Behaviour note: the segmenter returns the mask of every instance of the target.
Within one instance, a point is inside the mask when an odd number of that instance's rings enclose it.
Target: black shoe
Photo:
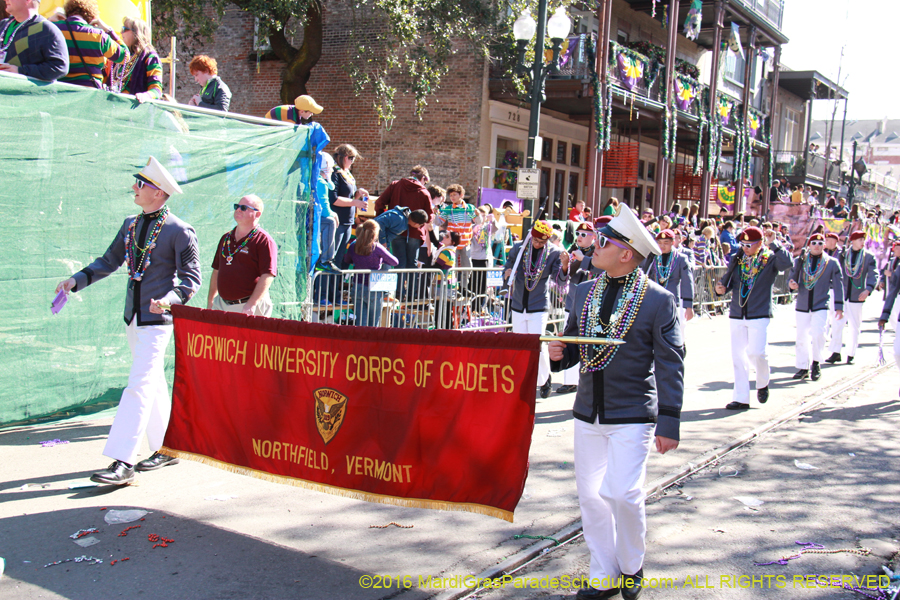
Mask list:
[[[546,381],[540,388],[540,396],[543,400],[548,397],[551,391],[551,379],[549,375]]]
[[[757,390],[757,396],[758,400],[761,404],[765,404],[769,398],[769,391],[767,386]]]
[[[797,380],[801,380],[806,379],[809,375],[809,371],[806,369],[800,369],[792,378],[792,379]]]
[[[564,385],[557,388],[556,392],[559,394],[565,394],[572,393],[577,391],[577,385]]]
[[[812,381],[816,381],[820,379],[821,375],[821,371],[820,364],[814,361],[812,364],[811,373],[811,377]]]
[[[853,363],[853,361],[854,357],[848,355],[846,362],[848,365]]]
[[[606,590],[599,590],[592,587],[584,587],[579,589],[576,595],[576,600],[603,600],[611,598],[618,595],[619,591],[618,587]]]
[[[137,463],[135,470],[140,472],[151,471],[161,468],[165,466],[178,464],[181,461],[177,458],[166,455],[156,451],[152,456]]]
[[[110,464],[107,470],[95,473],[90,477],[90,480],[102,484],[121,485],[129,483],[134,480],[134,468],[126,463],[117,460]]]
[[[735,401],[728,403],[725,408],[729,410],[749,410],[749,404],[740,403]]]
[[[642,592],[641,580],[643,579],[643,572],[641,568],[638,572],[633,575],[623,575],[623,586],[621,590],[622,596],[624,600],[637,600]]]
[[[836,352],[835,352],[825,361],[826,363],[833,364],[837,363],[841,361],[841,357],[840,353]]]

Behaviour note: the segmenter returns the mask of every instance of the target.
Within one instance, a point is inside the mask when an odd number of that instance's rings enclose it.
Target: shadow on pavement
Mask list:
[[[399,589],[362,589],[359,582],[364,573],[343,564],[201,522],[162,512],[149,512],[143,521],[108,526],[104,520],[105,510],[83,508],[0,519],[0,537],[3,541],[6,572],[0,583],[0,598],[66,598],[75,600],[118,597],[239,599],[300,598],[379,598],[396,593]],[[91,534],[101,542],[86,548],[76,545],[69,536],[80,530],[97,527],[100,532]],[[66,562],[48,567],[43,565],[83,555],[99,558],[103,564]],[[154,547],[155,542],[148,539],[151,533],[174,541],[166,547]],[[426,595],[415,589],[405,592],[403,597],[420,598]],[[139,526],[120,535],[126,527]]]

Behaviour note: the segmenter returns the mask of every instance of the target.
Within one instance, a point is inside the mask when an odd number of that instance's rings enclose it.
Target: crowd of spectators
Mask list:
[[[118,93],[134,95],[139,102],[169,98],[163,93],[161,59],[152,44],[149,24],[140,19],[125,17],[119,30],[102,21],[97,0],[67,0],[53,22],[38,14],[40,0],[8,0],[7,5],[9,17],[0,21],[0,72],[17,73],[48,82],[56,81]],[[228,112],[231,96],[230,88],[218,77],[216,59],[202,55],[193,57],[188,68],[201,90],[190,99],[190,105]]]

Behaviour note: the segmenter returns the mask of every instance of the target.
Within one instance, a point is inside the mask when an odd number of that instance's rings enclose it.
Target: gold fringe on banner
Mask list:
[[[269,473],[220,461],[203,455],[177,450],[164,446],[158,451],[164,454],[197,462],[226,471],[276,483],[284,484],[358,500],[414,508],[422,508],[438,510],[469,512],[497,518],[513,523],[514,513],[493,507],[471,503],[459,503],[422,499],[417,499],[383,495],[332,486],[291,477]]]

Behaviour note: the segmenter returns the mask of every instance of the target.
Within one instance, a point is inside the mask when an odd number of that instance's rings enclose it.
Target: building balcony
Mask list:
[[[774,177],[786,177],[791,185],[810,185],[825,187],[824,183],[828,164],[824,156],[813,153],[806,154],[802,151],[775,151]],[[840,186],[841,180],[841,171],[840,164],[832,164],[827,183],[827,187],[832,188]]]
[[[782,27],[784,8],[784,4],[782,0],[731,0],[736,4],[740,5],[752,12],[756,16],[766,21],[780,31]]]

